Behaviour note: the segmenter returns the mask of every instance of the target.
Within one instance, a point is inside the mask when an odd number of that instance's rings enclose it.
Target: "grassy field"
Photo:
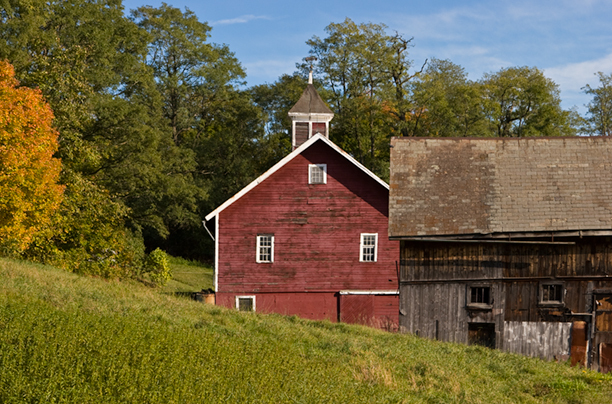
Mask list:
[[[172,279],[160,290],[164,293],[187,294],[191,292],[198,292],[204,289],[208,289],[213,287],[213,271],[212,267],[208,267],[196,262],[186,260],[181,258],[169,257],[169,261],[172,272]]]
[[[612,377],[559,364],[505,354],[494,350],[428,341],[411,335],[392,334],[357,326],[303,320],[298,318],[237,312],[203,304],[152,289],[135,282],[119,282],[77,276],[53,268],[0,259],[0,403],[72,402],[80,403],[473,403],[612,403]]]

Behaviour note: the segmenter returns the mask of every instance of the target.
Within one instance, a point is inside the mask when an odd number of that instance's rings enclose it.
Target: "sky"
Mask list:
[[[397,32],[408,38],[413,37],[414,47],[410,50],[411,58],[418,69],[428,58],[448,59],[466,70],[469,79],[478,80],[486,73],[496,72],[505,67],[518,66],[538,67],[560,87],[563,108],[575,107],[583,114],[590,97],[581,90],[587,84],[598,86],[597,71],[612,74],[612,0],[501,1],[401,0],[338,0],[285,1],[271,0],[167,0],[166,3],[183,10],[187,8],[212,27],[210,42],[228,45],[246,70],[248,86],[274,82],[284,73],[291,74],[296,70],[295,65],[308,55],[309,48],[305,41],[315,36],[326,38],[325,27],[331,23],[339,23],[349,18],[358,23],[386,24],[389,34]],[[125,9],[133,9],[143,5],[161,6],[161,1],[141,0],[124,0]]]

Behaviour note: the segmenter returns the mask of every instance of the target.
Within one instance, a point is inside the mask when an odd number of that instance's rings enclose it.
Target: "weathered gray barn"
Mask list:
[[[481,344],[511,352],[551,359],[571,357],[573,363],[580,363],[605,372],[610,370],[612,362],[612,138],[585,138],[480,139],[416,138],[397,138],[392,140],[391,161],[389,237],[400,242],[400,326],[405,331],[445,341]]]

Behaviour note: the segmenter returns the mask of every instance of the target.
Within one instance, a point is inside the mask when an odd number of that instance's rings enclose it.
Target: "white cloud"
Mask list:
[[[251,21],[260,19],[271,20],[272,18],[268,16],[244,15],[243,16],[237,17],[236,18],[220,20],[215,22],[211,23],[211,25],[223,25],[238,24],[247,23]]]
[[[612,71],[612,53],[609,54],[598,59],[575,63],[544,69],[545,75],[550,78],[557,84],[558,84],[562,94],[563,103],[568,106],[577,106],[579,110],[583,110],[583,105],[589,102],[591,96],[585,95],[582,89],[587,83],[593,86],[597,86],[599,82],[596,73],[600,71],[609,75]]]
[[[600,71],[609,74],[612,70],[612,53],[611,53],[599,59],[586,61],[576,63],[572,63],[561,66],[544,69],[546,76],[551,78],[561,87],[568,89],[579,90],[587,84],[595,85],[598,81],[595,74]]]

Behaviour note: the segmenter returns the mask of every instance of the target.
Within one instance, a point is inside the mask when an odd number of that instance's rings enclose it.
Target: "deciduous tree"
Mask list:
[[[493,74],[485,74],[481,82],[485,90],[485,98],[483,102],[495,136],[506,137],[549,136],[563,136],[574,135],[576,131],[571,125],[570,112],[561,108],[558,86],[538,69],[534,67],[510,67]]]
[[[592,96],[592,100],[586,105],[588,109],[587,113],[586,122],[583,129],[586,133],[593,135],[608,136],[612,135],[612,74],[606,76],[603,72],[598,72],[599,86],[594,88],[587,84],[583,89],[584,92]]]
[[[0,246],[7,252],[20,252],[30,244],[34,235],[47,225],[61,202],[63,187],[57,184],[61,167],[60,160],[52,157],[58,146],[57,140],[58,134],[52,125],[53,115],[48,104],[44,101],[40,91],[24,87],[19,87],[14,75],[13,67],[6,61],[0,61]]]

